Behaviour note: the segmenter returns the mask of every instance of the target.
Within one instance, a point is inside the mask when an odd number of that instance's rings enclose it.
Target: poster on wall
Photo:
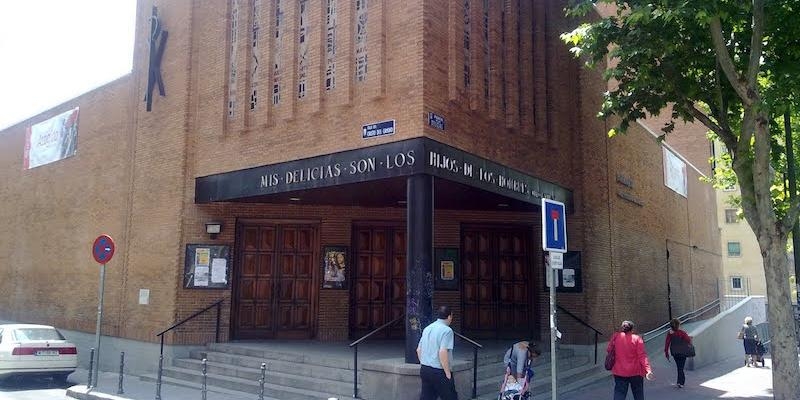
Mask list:
[[[323,249],[323,260],[322,264],[323,272],[323,280],[322,287],[326,289],[347,289],[347,283],[348,248],[345,246],[325,246]]]
[[[459,290],[459,284],[458,280],[460,267],[459,262],[459,248],[436,248],[434,251],[434,290]]]
[[[226,245],[187,244],[186,251],[184,273],[184,288],[209,289],[226,289],[230,287],[230,247]]]
[[[563,255],[563,269],[556,269],[556,291],[559,293],[582,293],[581,252],[577,251],[569,251]],[[545,284],[545,288],[549,288],[552,281],[552,273],[554,270],[547,265],[547,258],[545,255],[545,272],[544,276]]]
[[[687,176],[686,163],[682,160],[674,153],[666,147],[663,147],[664,158],[664,173],[665,185],[677,193],[687,198]]]
[[[79,107],[73,109],[27,128],[24,153],[24,169],[30,169],[55,162],[76,155]]]

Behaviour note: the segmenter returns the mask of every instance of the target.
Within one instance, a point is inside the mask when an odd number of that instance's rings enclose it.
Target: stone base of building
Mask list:
[[[364,362],[363,367],[363,385],[358,397],[367,400],[418,400],[420,396],[420,389],[421,385],[419,373],[421,365],[405,363],[404,358],[393,358]],[[472,399],[472,388],[473,380],[472,363],[465,361],[455,361],[451,368],[456,385],[456,390],[460,399]]]

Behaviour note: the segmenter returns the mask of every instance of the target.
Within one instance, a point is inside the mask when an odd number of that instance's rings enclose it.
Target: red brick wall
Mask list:
[[[352,220],[404,219],[403,209],[388,209],[256,204],[194,204],[195,177],[425,135],[574,190],[575,213],[568,216],[569,249],[582,251],[584,293],[559,295],[558,303],[607,333],[627,317],[647,329],[667,319],[666,282],[669,267],[674,314],[698,307],[715,296],[719,259],[713,193],[689,168],[689,199],[679,196],[663,185],[661,148],[647,131],[634,126],[628,135],[607,139],[608,125],[595,118],[605,86],[598,71],[582,71],[557,36],[575,23],[561,17],[562,1],[490,2],[490,96],[483,98],[482,1],[473,1],[473,84],[468,91],[463,85],[462,1],[370,1],[368,35],[369,69],[366,83],[354,81],[353,4],[340,2],[336,89],[327,93],[322,87],[322,3],[310,1],[309,88],[304,100],[294,95],[297,78],[297,3],[285,1],[284,94],[278,108],[262,95],[260,112],[252,113],[245,106],[249,57],[246,40],[242,40],[237,56],[240,107],[231,119],[227,113],[230,2],[177,0],[157,3],[164,26],[171,33],[162,67],[167,97],[154,97],[153,112],[145,112],[142,98],[146,89],[150,2],[139,3],[133,74],[2,132],[0,136],[0,199],[5,205],[0,213],[8,228],[0,233],[0,269],[9,279],[0,280],[0,292],[12,294],[0,299],[0,318],[51,323],[71,329],[92,331],[95,319],[97,267],[89,257],[89,243],[101,232],[116,237],[119,249],[107,272],[105,333],[152,342],[157,331],[222,297],[230,299],[230,291],[181,290],[185,243],[233,243],[236,218],[301,219],[319,221],[321,244],[349,244]],[[77,105],[81,107],[77,156],[28,171],[21,170],[24,127]],[[436,210],[436,246],[459,246],[461,222],[529,222],[533,231],[537,282],[542,276],[538,214]],[[318,338],[328,340],[347,338],[348,291],[322,290],[319,297]],[[209,314],[168,339],[183,344],[209,340],[215,322]],[[362,141],[359,132],[362,124],[396,118],[397,134]],[[543,284],[534,286],[541,333],[547,335],[547,296]],[[424,112],[433,111],[447,118],[446,132],[425,128]],[[434,302],[449,304],[456,310],[456,327],[460,327],[458,292],[436,292]],[[224,221],[223,233],[213,241],[204,232],[204,223],[212,219]],[[272,20],[262,17],[265,53],[269,55]],[[239,24],[244,38],[250,17],[244,0]],[[150,289],[150,305],[137,305],[140,288]],[[230,318],[229,306],[223,307],[223,339],[227,338]],[[502,7],[506,7],[506,30],[500,29]],[[506,56],[500,56],[501,34],[505,33]],[[262,2],[264,15],[271,15],[272,2]],[[618,174],[632,183],[630,188],[616,181]],[[518,39],[513,27],[519,18],[522,35]],[[262,83],[269,83],[268,68],[263,68]]]

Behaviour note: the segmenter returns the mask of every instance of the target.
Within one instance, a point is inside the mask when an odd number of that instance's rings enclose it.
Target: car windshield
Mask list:
[[[14,330],[15,340],[22,341],[52,340],[64,340],[64,338],[56,329],[48,328],[19,328]]]

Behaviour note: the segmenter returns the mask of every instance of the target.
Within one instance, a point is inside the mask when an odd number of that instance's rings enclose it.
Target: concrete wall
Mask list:
[[[754,326],[766,321],[766,299],[762,296],[753,296],[745,299],[735,306],[691,329],[687,332],[693,339],[697,355],[693,359],[693,363],[687,363],[687,369],[699,368],[735,356],[744,356],[744,351],[742,341],[737,339],[737,334],[743,324],[744,318],[748,316],[752,317]]]

